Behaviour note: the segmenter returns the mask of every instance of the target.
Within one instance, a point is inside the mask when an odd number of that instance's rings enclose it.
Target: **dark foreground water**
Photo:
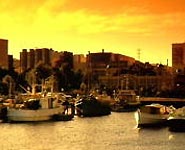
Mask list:
[[[176,133],[168,131],[168,128],[146,129],[140,129],[136,128],[136,124],[134,116],[134,113],[112,113],[111,115],[102,117],[88,118],[81,118],[75,117],[73,121],[63,122],[52,122],[30,123],[16,123],[12,124],[6,123],[0,123],[0,150],[184,150],[185,140],[185,133]]]

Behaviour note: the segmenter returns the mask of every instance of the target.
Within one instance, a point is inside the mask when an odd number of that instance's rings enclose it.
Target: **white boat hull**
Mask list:
[[[165,123],[167,121],[168,115],[160,114],[153,114],[141,112],[140,111],[139,109],[136,113],[138,114],[136,114],[137,116],[137,122],[138,126],[142,126],[153,125],[161,125]]]
[[[44,109],[33,110],[25,109],[19,109],[9,108],[7,112],[7,116],[9,121],[25,122],[28,121],[44,121],[51,120],[54,114],[55,115],[59,114],[63,112],[64,112],[64,108],[62,107],[56,107],[58,108]]]

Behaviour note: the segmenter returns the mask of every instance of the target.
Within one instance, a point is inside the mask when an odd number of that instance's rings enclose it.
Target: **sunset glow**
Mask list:
[[[0,0],[0,18],[1,22],[0,27],[0,38],[7,39],[9,40],[9,54],[13,54],[15,58],[19,58],[19,52],[24,48],[28,49],[38,47],[45,47],[60,51],[66,50],[74,53],[75,54],[87,54],[89,51],[94,52],[98,52],[105,48],[105,52],[112,52],[127,55],[138,59],[137,49],[141,49],[140,59],[144,62],[148,61],[152,63],[161,63],[166,64],[167,58],[171,64],[171,43],[184,42],[185,38],[185,13],[184,8],[185,4],[185,0],[108,0],[104,1],[96,0],[39,0],[35,1],[15,0]]]

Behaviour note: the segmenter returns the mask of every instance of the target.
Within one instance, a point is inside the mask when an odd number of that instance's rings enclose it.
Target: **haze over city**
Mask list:
[[[173,43],[184,42],[185,28],[185,14],[184,10],[185,2],[184,0],[128,0],[108,0],[104,1],[94,0],[59,0],[39,0],[35,1],[13,0],[15,1],[9,0],[4,1],[0,0],[0,18],[1,22],[0,27],[0,37],[9,40],[9,53],[14,55],[14,57],[19,58],[19,52],[24,48],[33,48],[37,47],[41,48],[45,47],[60,51],[65,50],[73,52],[75,54],[87,54],[88,51],[95,52],[99,52],[103,49],[108,52],[118,53],[130,56],[138,59],[137,49],[141,49],[140,60],[144,62],[148,61],[152,63],[161,63],[166,64],[168,58],[170,66],[171,64],[171,44]]]

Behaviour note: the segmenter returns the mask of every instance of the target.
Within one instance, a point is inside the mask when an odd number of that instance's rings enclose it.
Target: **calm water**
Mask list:
[[[168,128],[148,129],[137,129],[135,120],[134,113],[112,113],[111,115],[102,117],[88,118],[81,118],[75,117],[73,121],[63,122],[53,122],[31,123],[16,123],[12,124],[6,123],[0,123],[0,150],[183,150],[185,143],[185,133],[175,133],[168,131]]]

